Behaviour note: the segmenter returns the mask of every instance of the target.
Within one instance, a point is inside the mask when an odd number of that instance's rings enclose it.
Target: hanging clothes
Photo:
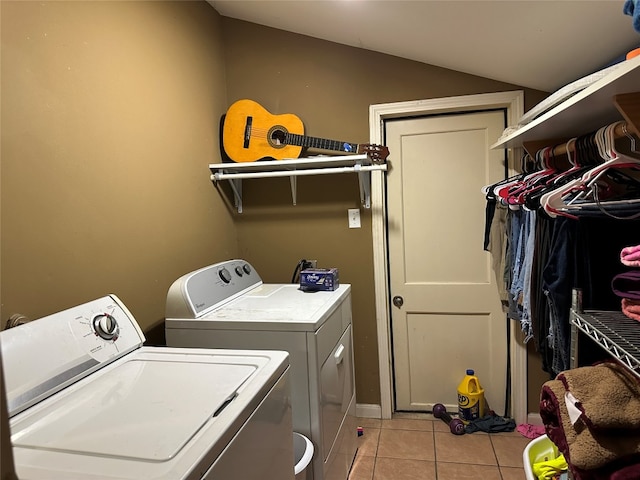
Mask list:
[[[570,314],[572,289],[583,288],[583,306],[588,309],[620,309],[620,301],[613,302],[609,281],[622,266],[618,259],[621,249],[628,245],[640,244],[640,153],[635,146],[635,138],[630,135],[624,122],[617,122],[594,133],[570,140],[565,147],[566,154],[554,154],[557,146],[541,149],[534,158],[528,157],[523,173],[483,189],[487,194],[487,211],[484,247],[497,254],[498,241],[488,241],[492,226],[502,231],[505,238],[503,251],[504,256],[503,283],[509,318],[519,321],[526,341],[532,341],[542,358],[543,369],[553,377],[570,366]],[[630,142],[624,154],[617,151],[614,139],[626,137]],[[493,223],[499,207],[503,207],[507,218]]]
[[[569,368],[570,362],[570,331],[569,318],[571,305],[572,291],[578,281],[576,277],[576,222],[567,218],[559,218],[553,224],[548,258],[542,273],[542,290],[547,300],[547,312],[548,316],[545,320],[548,327],[547,340],[552,352],[550,373],[556,374]]]

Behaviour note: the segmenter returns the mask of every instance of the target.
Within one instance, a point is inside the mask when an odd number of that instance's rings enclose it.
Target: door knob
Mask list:
[[[394,296],[392,301],[395,306],[399,308],[403,306],[404,301],[402,296]]]

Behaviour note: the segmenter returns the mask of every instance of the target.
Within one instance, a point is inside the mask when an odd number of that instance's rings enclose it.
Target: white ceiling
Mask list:
[[[208,0],[221,15],[330,41],[380,52],[526,87],[552,92],[569,83],[606,66],[640,44],[640,34],[633,29],[631,16],[623,14],[623,0],[497,0],[493,1],[477,0],[230,0]]]

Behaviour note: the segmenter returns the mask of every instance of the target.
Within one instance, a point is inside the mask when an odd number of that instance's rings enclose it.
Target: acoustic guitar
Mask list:
[[[266,159],[292,159],[300,157],[303,148],[312,148],[324,150],[337,151],[349,154],[368,154],[373,163],[384,163],[389,153],[387,147],[383,146],[367,144],[356,144],[348,142],[305,136],[303,123],[295,114],[272,114],[254,100],[242,99],[232,104],[222,119],[220,131],[223,155],[233,162],[250,162]]]

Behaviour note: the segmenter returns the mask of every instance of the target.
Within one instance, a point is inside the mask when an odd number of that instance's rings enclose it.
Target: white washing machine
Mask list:
[[[256,271],[248,262],[241,260],[230,260],[194,271],[176,280],[168,291],[166,311],[166,345],[177,347],[201,347],[286,350],[290,353],[292,397],[293,429],[311,439],[315,448],[313,469],[309,469],[308,478],[316,480],[346,480],[357,450],[357,427],[355,417],[355,389],[352,342],[350,285],[340,285],[336,291],[303,292],[296,284],[264,284]]]
[[[144,336],[132,315],[116,296],[107,296],[0,333],[15,468],[20,479],[74,480],[209,479],[294,479],[288,354],[284,352],[143,347]]]

